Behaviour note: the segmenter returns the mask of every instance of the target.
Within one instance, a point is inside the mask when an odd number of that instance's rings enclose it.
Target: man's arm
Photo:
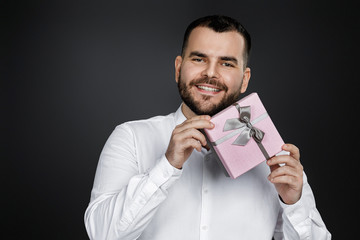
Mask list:
[[[134,138],[131,129],[125,124],[118,127],[110,137],[106,144],[100,157],[92,193],[91,201],[85,213],[85,223],[88,234],[91,239],[135,239],[139,237],[153,217],[157,208],[166,198],[167,194],[167,190],[180,176],[183,163],[187,160],[194,149],[201,151],[201,145],[206,146],[205,136],[197,129],[204,128],[214,128],[209,116],[196,116],[175,127],[171,136],[169,145],[165,154],[157,161],[157,165],[146,174],[139,174]]]
[[[274,238],[277,240],[295,240],[299,239],[314,240],[331,240],[331,234],[327,229],[320,215],[320,214],[316,208],[314,196],[306,177],[305,172],[303,175],[303,186],[302,195],[300,199],[295,204],[289,205],[283,203],[280,198],[279,200],[282,210],[279,215],[279,219],[276,227],[275,232]]]
[[[105,145],[100,157],[97,169],[90,203],[85,214],[85,225],[90,239],[135,239],[139,237],[152,218],[158,205],[166,198],[167,192],[167,188],[171,186],[174,181],[180,177],[181,171],[171,166],[164,155],[158,162],[148,173],[143,174],[139,174],[137,159],[134,141],[134,137],[130,128],[125,123],[116,128],[109,138]]]
[[[303,167],[300,162],[300,153],[298,148],[291,144],[284,144],[283,150],[288,151],[290,155],[280,155],[272,158],[266,163],[270,166],[271,172],[268,178],[274,185],[280,197],[279,201],[282,209],[275,232],[275,239],[312,239],[316,240],[327,239],[331,239],[331,235],[328,231],[319,213],[316,208],[315,201],[312,191],[307,181],[306,176],[303,171]]]

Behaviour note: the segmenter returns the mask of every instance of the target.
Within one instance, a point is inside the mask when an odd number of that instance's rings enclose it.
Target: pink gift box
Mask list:
[[[276,128],[270,118],[257,93],[252,93],[212,117],[211,121],[215,124],[215,128],[204,130],[212,146],[222,163],[230,177],[234,179],[253,168],[262,162],[282,151],[281,147],[284,143]]]

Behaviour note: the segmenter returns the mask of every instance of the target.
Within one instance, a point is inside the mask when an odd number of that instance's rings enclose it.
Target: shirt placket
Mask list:
[[[209,185],[209,175],[206,166],[208,161],[210,161],[210,154],[204,154],[204,152],[203,151],[204,160],[202,169],[203,173],[201,194],[202,198],[201,206],[201,219],[199,233],[200,231],[200,240],[207,240],[209,239],[209,235],[210,225],[209,227],[210,221],[210,203],[209,190],[210,192]]]

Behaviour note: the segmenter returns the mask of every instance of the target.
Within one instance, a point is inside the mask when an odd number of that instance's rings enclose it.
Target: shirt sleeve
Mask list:
[[[274,238],[277,240],[331,240],[331,234],[327,229],[320,215],[320,214],[316,208],[314,196],[309,184],[308,184],[306,176],[304,172],[303,188],[302,195],[298,202],[292,205],[288,205],[284,203],[279,199],[281,210],[275,232]]]
[[[180,176],[182,171],[173,167],[168,161],[164,155],[158,160],[156,165],[146,173],[139,174],[134,141],[134,137],[131,130],[125,123],[117,127],[111,135],[105,145],[100,157],[96,173],[89,206],[86,210],[84,218],[86,229],[90,239],[125,239],[123,240],[137,239],[153,217],[157,208],[162,201],[166,199],[167,194],[167,190]]]

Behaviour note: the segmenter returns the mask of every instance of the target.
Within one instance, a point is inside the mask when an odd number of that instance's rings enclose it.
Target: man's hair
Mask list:
[[[247,66],[250,53],[251,45],[251,39],[250,35],[244,27],[236,20],[230,17],[221,15],[212,15],[210,16],[206,16],[198,19],[192,22],[187,28],[185,32],[183,42],[181,54],[183,58],[187,47],[189,37],[193,29],[197,27],[206,27],[211,29],[218,33],[234,31],[238,32],[245,40],[244,53],[244,67]]]

